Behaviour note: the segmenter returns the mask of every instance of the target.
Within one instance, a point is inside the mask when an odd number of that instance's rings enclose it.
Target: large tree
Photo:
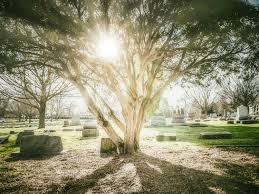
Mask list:
[[[38,110],[39,116],[39,128],[45,128],[45,119],[47,102],[53,98],[66,92],[68,88],[68,84],[62,80],[58,78],[56,74],[53,73],[53,69],[49,67],[39,67],[34,66],[27,68],[16,68],[12,73],[8,73],[10,72],[0,74],[1,85],[0,86],[0,93],[4,96],[23,104]],[[22,111],[19,112],[22,114]]]
[[[69,80],[78,88],[88,107],[99,123],[117,146],[120,152],[132,153],[139,149],[139,139],[145,116],[159,100],[161,95],[170,83],[180,80],[200,79],[206,75],[214,76],[225,71],[238,69],[239,62],[247,58],[255,60],[258,47],[253,39],[259,38],[255,31],[258,26],[258,10],[241,1],[233,0],[228,1],[176,0],[150,1],[140,0],[115,1],[103,0],[100,5],[98,1],[69,0],[53,1],[64,7],[63,12],[69,16],[74,18],[73,22],[82,26],[78,32],[70,35],[60,33],[55,30],[47,28],[42,25],[36,27],[27,22],[22,21],[12,29],[13,21],[3,25],[4,32],[10,34],[3,40],[2,53],[6,60],[0,63],[6,66],[15,60],[15,65],[21,65],[44,61],[46,65],[53,67],[60,75]],[[110,55],[114,50],[112,42],[117,41],[120,45],[119,54],[115,57],[109,58],[102,47],[97,46],[101,39],[103,46],[110,47]]]

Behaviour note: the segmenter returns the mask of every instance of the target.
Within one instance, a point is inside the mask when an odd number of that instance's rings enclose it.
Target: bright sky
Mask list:
[[[175,107],[180,104],[182,97],[183,99],[184,93],[184,89],[181,87],[177,85],[173,85],[175,86],[169,88],[164,92],[163,97],[165,97],[168,101],[169,105]]]

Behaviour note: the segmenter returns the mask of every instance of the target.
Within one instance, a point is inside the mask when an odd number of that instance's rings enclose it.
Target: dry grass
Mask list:
[[[101,157],[99,151],[100,139],[80,140],[76,134],[71,138],[64,139],[67,145],[65,147],[68,151],[56,156],[51,157],[29,158],[9,158],[5,157],[0,159],[0,193],[90,193],[236,193],[259,193],[259,150],[253,149],[234,149],[234,150],[200,147],[189,143],[177,142],[169,142],[159,143],[147,137],[142,141],[142,153],[138,153],[132,156],[113,156]]]

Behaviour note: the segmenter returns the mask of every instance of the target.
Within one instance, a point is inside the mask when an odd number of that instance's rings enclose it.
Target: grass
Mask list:
[[[259,145],[259,124],[252,124],[248,125],[238,124],[225,124],[225,122],[207,122],[208,126],[209,127],[196,127],[180,126],[170,127],[152,128],[150,129],[159,132],[175,132],[177,135],[177,141],[180,141],[194,143],[200,145],[210,146],[215,145]],[[225,139],[209,140],[199,139],[199,134],[202,132],[221,132],[223,131],[227,131],[232,133],[234,138],[230,139]]]
[[[205,146],[222,145],[259,145],[259,124],[241,125],[243,124],[225,124],[227,123],[222,121],[218,122],[212,122],[206,122],[208,125],[208,127],[196,127],[180,126],[168,127],[146,128],[145,130],[148,134],[149,130],[160,132],[172,132],[176,133],[178,142],[187,142]],[[52,133],[52,135],[57,135],[62,137],[63,144],[65,149],[69,149],[73,147],[87,146],[91,140],[84,141],[80,141],[81,132],[64,132],[60,131],[60,127],[56,126],[51,126],[52,129],[57,129],[57,133]],[[199,134],[202,132],[219,132],[222,131],[230,131],[233,135],[233,139],[223,139],[209,140],[199,139]],[[7,144],[0,145],[0,156],[5,156],[10,154],[10,153],[18,151],[20,149],[15,144],[15,136],[17,135],[12,135],[9,139],[10,142]],[[17,132],[21,131],[22,129],[3,128],[5,129],[0,129],[0,136],[7,135],[11,129]],[[36,130],[35,134],[42,134],[42,130]]]

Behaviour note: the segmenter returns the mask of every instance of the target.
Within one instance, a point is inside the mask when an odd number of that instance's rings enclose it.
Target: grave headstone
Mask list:
[[[69,125],[69,121],[67,120],[65,120],[63,126],[64,127],[68,127]]]
[[[229,120],[228,119],[227,124],[234,124],[234,120]]]
[[[60,153],[63,149],[62,140],[61,142],[61,137],[57,136],[41,135],[34,135],[30,136],[24,136],[21,138],[20,149],[20,153],[26,155],[51,155]]]
[[[71,126],[76,126],[81,124],[80,121],[80,114],[74,114],[72,115],[72,119],[70,125]]]
[[[152,116],[151,119],[151,126],[165,126],[166,124],[165,117],[161,116]]]
[[[249,117],[248,107],[242,105],[238,107],[237,108],[237,115],[236,119],[239,120],[247,120]]]
[[[232,133],[228,132],[202,132],[204,133],[200,133],[200,138],[203,139],[231,139],[232,137]]]
[[[176,134],[174,133],[162,133],[158,135],[157,134],[156,139],[158,141],[176,141]]]
[[[116,153],[117,151],[117,147],[112,141],[110,138],[101,138],[101,145],[100,152],[103,153],[114,153],[112,152]]]
[[[34,131],[32,130],[24,130],[24,131],[19,133],[17,137],[16,144],[19,145],[20,145],[22,137],[26,136],[30,136],[34,135]]]
[[[240,123],[243,124],[257,124],[258,123],[257,120],[241,120]]]
[[[185,119],[184,115],[180,115],[178,116],[174,116],[172,119],[172,123],[185,123]]]
[[[1,136],[0,139],[0,144],[3,144],[8,142],[9,135],[7,136]]]
[[[63,128],[62,131],[66,132],[70,132],[75,130],[72,128]]]
[[[82,136],[85,137],[97,137],[99,134],[98,129],[94,128],[90,128],[88,129],[83,129],[82,132]]]
[[[193,127],[208,127],[208,125],[201,123],[197,123],[199,122],[195,123],[192,123],[188,126]]]

